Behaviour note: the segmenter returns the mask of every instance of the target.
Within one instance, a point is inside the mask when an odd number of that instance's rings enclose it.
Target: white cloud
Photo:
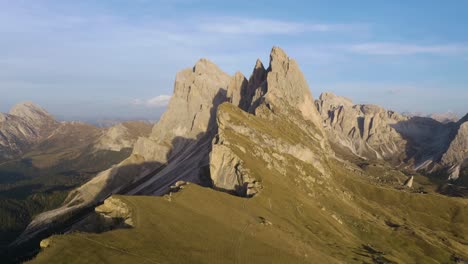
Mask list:
[[[143,106],[153,108],[158,108],[167,106],[171,97],[170,95],[161,95],[148,99],[144,100],[140,99],[133,99],[131,102],[132,105]]]
[[[411,44],[403,43],[395,43],[378,42],[374,43],[364,43],[352,45],[347,48],[349,51],[357,53],[375,55],[401,55],[424,54],[439,54],[443,55],[450,54],[458,54],[468,52],[468,46],[459,44],[428,45]]]

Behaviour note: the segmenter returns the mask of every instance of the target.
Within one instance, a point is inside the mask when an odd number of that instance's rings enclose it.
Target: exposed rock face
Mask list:
[[[41,249],[48,248],[50,246],[51,242],[52,241],[48,238],[46,239],[44,239],[40,241],[40,247]]]
[[[240,196],[252,196],[258,192],[255,179],[250,176],[248,170],[244,168],[242,160],[229,148],[224,145],[215,144],[210,155],[210,174],[215,188],[225,191],[230,191],[235,193]]]
[[[445,166],[449,168],[449,179],[453,180],[457,180],[459,177],[461,169],[466,165],[464,165],[468,160],[468,121],[464,121],[462,118],[457,124],[455,131],[455,137],[451,142],[446,152],[442,155],[441,163]]]
[[[9,114],[0,114],[0,160],[5,159],[9,159],[20,155],[30,148],[34,144],[47,137],[59,124],[53,117],[40,107],[30,102],[26,102],[15,105],[11,110]]]
[[[232,78],[227,88],[227,98],[228,96],[230,102],[235,105],[241,107],[246,104],[245,99],[247,96],[248,91],[247,93],[248,82],[247,80],[242,73],[238,72],[236,72],[236,73]]]
[[[407,180],[404,184],[405,187],[412,188],[414,179],[414,176],[410,176],[409,180],[408,178]]]
[[[134,145],[139,137],[146,137],[150,135],[151,129],[151,125],[144,122],[135,121],[133,122],[128,122],[120,123],[107,129],[104,133],[98,140],[95,146],[96,149],[119,151],[126,148],[133,148]]]
[[[244,110],[255,114],[262,118],[271,119],[275,116],[281,116],[289,120],[320,142],[318,148],[320,152],[327,151],[321,131],[321,119],[313,104],[313,99],[308,86],[296,62],[288,57],[280,48],[274,47],[271,52],[269,69],[265,70],[261,62],[257,60],[254,70],[246,86],[242,75],[235,77],[231,83],[234,91],[247,90],[241,97],[245,98],[245,104],[237,103],[243,100],[233,100],[232,102]],[[218,136],[210,156],[210,172],[214,187],[221,190],[232,191],[241,196],[251,196],[255,194],[262,188],[260,183],[254,178],[248,170],[244,169],[243,161],[234,153],[229,142],[223,139],[227,129],[251,138],[253,133],[252,128],[233,125],[228,113],[219,110],[217,120],[219,129]],[[299,144],[294,145],[272,138],[266,138],[265,134],[258,142],[263,142],[265,147],[270,146],[281,152],[292,156],[298,159],[312,164],[323,176],[327,175],[320,158],[316,157],[311,150]]]
[[[45,127],[52,124],[52,125],[56,123],[53,117],[45,110],[39,106],[31,102],[24,102],[16,105],[10,110],[10,114],[21,118],[25,121],[30,125],[36,127]]]
[[[135,145],[134,153],[144,156],[147,161],[156,161],[164,163],[185,148],[188,143],[195,140],[214,127],[214,115],[217,105],[227,100],[226,95],[227,87],[230,81],[230,76],[222,71],[213,63],[205,59],[200,59],[193,68],[184,70],[177,74],[174,87],[174,93],[165,112],[158,123],[154,126],[151,134],[149,140],[143,139]],[[163,148],[155,153],[152,151],[161,147]]]
[[[289,58],[283,50],[277,47],[273,47],[270,56],[270,66],[267,73],[267,85],[265,99],[266,103],[274,106],[274,111],[279,108],[283,111],[292,107],[299,111],[302,115],[304,119],[311,121],[321,130],[321,121],[320,116],[314,106],[314,102],[312,95],[305,79],[295,60]]]
[[[217,130],[215,115],[218,105],[228,100],[227,93],[227,88],[231,81],[231,77],[218,68],[215,64],[205,59],[200,59],[193,68],[184,70],[177,74],[173,95],[166,111],[159,122],[154,126],[151,136],[147,139],[140,138],[135,145],[134,154],[141,154],[147,162],[154,162],[165,165],[158,173],[132,189],[129,193],[156,194],[162,194],[166,192],[170,185],[178,180],[183,180],[198,183],[207,184],[201,176],[208,167],[211,142]]]
[[[383,159],[395,162],[396,165],[403,163],[417,170],[422,170],[433,172],[443,169],[449,171],[448,179],[457,179],[461,168],[467,157],[468,135],[464,117],[456,123],[443,124],[431,118],[425,117],[407,117],[374,105],[354,105],[349,99],[324,92],[316,102],[316,106],[322,117],[323,125],[327,132],[329,139],[337,146],[346,148],[356,155],[369,159]]]
[[[317,109],[320,113],[323,120],[323,125],[327,132],[330,140],[334,143],[348,149],[356,155],[368,158],[389,159],[403,155],[405,150],[405,142],[402,137],[392,126],[393,125],[408,119],[392,111],[388,111],[375,105],[353,105],[352,101],[346,98],[335,95],[331,93],[323,93],[316,102]]]

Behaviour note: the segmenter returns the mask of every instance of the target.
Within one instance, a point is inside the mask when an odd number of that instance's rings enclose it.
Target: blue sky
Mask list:
[[[264,1],[128,0],[100,1],[84,0],[80,1],[0,0],[0,111],[5,112],[16,102],[30,100],[41,105],[60,118],[70,119],[125,118],[158,118],[172,92],[176,71],[192,66],[201,56],[210,59],[231,75],[238,70],[249,76],[257,58],[268,64],[268,54],[273,45],[279,46],[298,61],[316,98],[325,90],[351,98],[355,103],[374,103],[398,111],[427,112],[454,112],[463,116],[468,110],[468,1]]]

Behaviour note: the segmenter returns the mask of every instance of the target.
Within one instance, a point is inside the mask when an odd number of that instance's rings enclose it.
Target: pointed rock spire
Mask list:
[[[280,47],[273,47],[270,56],[270,65],[267,74],[267,83],[265,100],[270,104],[275,106],[278,108],[296,108],[302,115],[304,119],[311,121],[316,125],[318,129],[321,129],[321,118],[314,104],[314,101],[308,85],[298,65],[295,60],[289,58],[285,52]]]
[[[264,71],[264,67],[263,64],[259,58],[256,60],[256,62],[254,70],[257,69],[263,69]]]
[[[268,69],[272,72],[278,72],[282,71],[283,72],[287,71],[287,68],[285,68],[289,62],[289,58],[285,52],[280,48],[276,46],[272,48],[270,55],[270,69]]]
[[[247,80],[242,73],[238,71],[235,74],[231,79],[227,89],[227,98],[228,96],[230,102],[235,105],[242,108],[241,105],[241,100],[247,96],[249,96],[245,94],[248,85],[248,81]]]
[[[240,107],[244,110],[250,112],[254,112],[255,108],[258,103],[257,101],[266,93],[266,74],[267,72],[263,64],[260,59],[257,59],[256,63],[253,70],[248,82]]]

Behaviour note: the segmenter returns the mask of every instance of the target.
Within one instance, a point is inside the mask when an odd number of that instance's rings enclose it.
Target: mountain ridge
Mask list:
[[[428,189],[434,185],[414,171],[407,173],[397,167],[425,164],[421,169],[429,169],[466,159],[464,155],[448,155],[446,164],[424,156],[439,157],[445,148],[460,154],[458,141],[465,140],[465,123],[444,125],[431,119],[413,119],[374,105],[354,105],[351,100],[327,93],[315,100],[297,63],[278,47],[273,47],[267,70],[258,59],[248,81],[240,72],[230,77],[210,61],[201,58],[193,67],[177,73],[172,97],[166,111],[149,136],[138,139],[130,157],[106,170],[70,193],[61,207],[37,216],[15,243],[20,244],[36,236],[47,237],[55,223],[71,221],[67,230],[81,231],[84,226],[98,225],[103,213],[98,209],[76,222],[73,217],[106,201],[106,205],[123,203],[132,212],[132,228],[115,230],[98,235],[72,233],[50,238],[47,246],[33,262],[44,263],[58,260],[53,257],[69,243],[74,246],[63,257],[69,259],[90,247],[84,241],[91,239],[103,243],[110,238],[116,248],[127,248],[126,236],[139,237],[129,254],[124,253],[119,261],[133,261],[136,254],[155,261],[170,261],[165,251],[176,253],[175,243],[202,253],[192,257],[200,262],[207,262],[206,251],[216,247],[216,241],[226,254],[222,262],[237,263],[253,258],[260,263],[271,263],[271,259],[244,247],[234,239],[219,239],[223,233],[228,238],[238,236],[253,248],[283,260],[288,256],[300,262],[313,263],[317,258],[326,262],[359,261],[403,262],[448,261],[455,255],[465,258],[467,229],[463,222],[468,216],[466,200],[442,196]],[[211,247],[206,249],[189,237],[205,238]],[[187,252],[180,252],[182,258],[175,257],[182,263],[191,262]],[[236,214],[226,220],[220,212],[228,212],[232,207]],[[338,145],[354,156],[347,161]],[[95,261],[99,254],[93,251],[85,257]],[[404,187],[404,181],[415,179],[411,187]],[[116,205],[111,214],[117,215],[122,206]],[[440,208],[430,216],[426,215],[428,209]],[[155,240],[159,242],[152,248],[144,245]],[[206,231],[215,228],[216,236],[209,236]],[[437,130],[434,136],[427,133],[428,127]],[[185,239],[166,235],[174,231]],[[102,248],[104,256],[112,258],[111,254]],[[425,145],[434,138],[441,140],[434,143]],[[446,144],[453,137],[454,147]],[[236,246],[235,256],[228,249]],[[163,196],[146,197],[138,195]],[[198,208],[200,213],[192,214]]]

